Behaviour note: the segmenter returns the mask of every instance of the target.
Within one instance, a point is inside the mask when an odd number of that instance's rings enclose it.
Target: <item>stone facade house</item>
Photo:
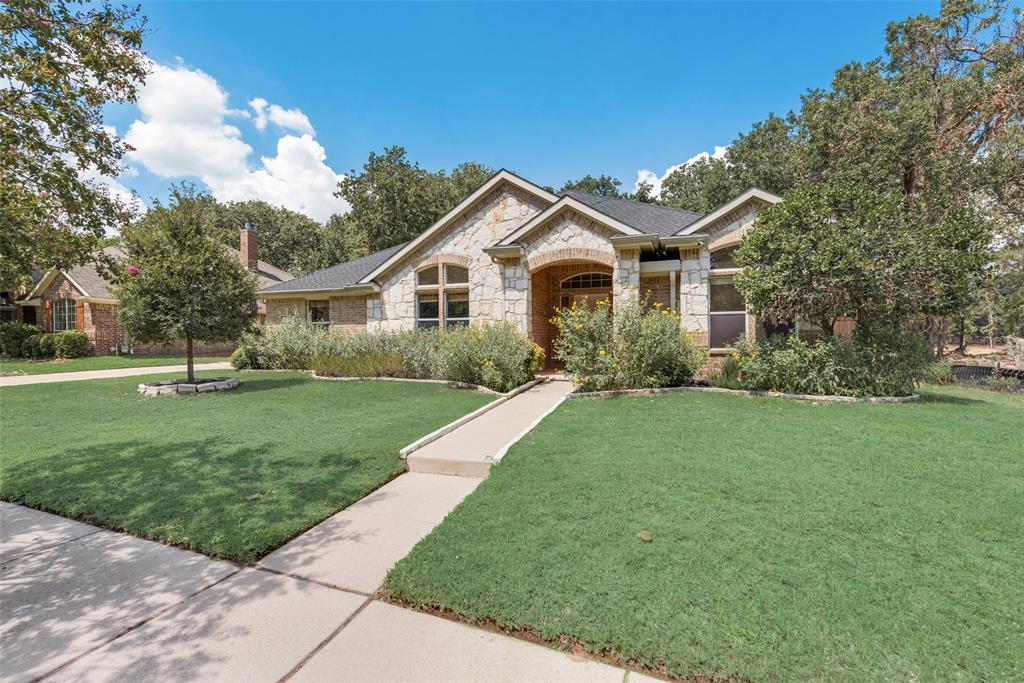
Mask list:
[[[93,264],[85,264],[66,270],[52,269],[33,277],[34,285],[14,302],[18,310],[14,319],[39,325],[49,332],[72,330],[82,331],[87,335],[92,353],[100,354],[132,352],[137,353],[184,353],[184,340],[163,344],[149,344],[133,343],[129,347],[125,332],[117,320],[118,301],[109,282]],[[257,275],[260,289],[289,281],[294,276],[258,259],[258,243],[255,231],[243,229],[240,238],[241,250],[227,249],[238,257],[246,267]],[[232,351],[234,343],[215,344],[195,342],[195,352],[215,353]],[[116,260],[123,259],[123,253],[116,247],[107,247],[103,251],[106,256]],[[260,304],[260,316],[265,315],[265,307]]]
[[[550,357],[555,330],[550,321],[553,309],[586,297],[590,303],[609,296],[613,302],[644,296],[681,313],[681,326],[699,343],[721,351],[742,333],[757,334],[758,321],[748,312],[732,281],[737,272],[730,257],[761,208],[780,201],[780,197],[751,188],[725,205],[705,215],[650,204],[603,197],[576,191],[554,194],[507,171],[500,171],[422,234],[406,243],[260,290],[259,295],[266,305],[268,323],[294,315],[350,333],[475,324],[507,320],[544,348]]]

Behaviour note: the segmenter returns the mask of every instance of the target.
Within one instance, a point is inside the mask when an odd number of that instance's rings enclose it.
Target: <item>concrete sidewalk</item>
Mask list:
[[[185,364],[173,365],[125,368],[102,370],[42,374],[32,375],[22,375],[0,376],[0,387],[4,387],[57,382],[126,377],[141,375],[162,374],[177,372],[184,372],[186,368]],[[194,367],[196,371],[232,369],[231,363],[224,362],[197,364]]]
[[[332,518],[307,534],[268,557],[257,568],[242,568],[179,549],[119,534],[8,503],[0,506],[0,681],[283,681],[651,681],[645,676],[524,641],[383,603],[361,590],[340,588],[342,584],[376,589],[393,560],[407,553],[419,532],[375,547],[390,522],[422,524],[425,532],[479,482],[472,478],[406,474],[348,509],[363,517],[363,529],[346,528]],[[309,575],[284,575],[270,565]]]
[[[531,429],[540,420],[557,406],[574,387],[570,381],[560,378],[553,378],[514,397],[436,440],[409,454],[407,460],[410,472],[417,472],[480,477],[486,477],[492,464],[500,458],[511,444]]]

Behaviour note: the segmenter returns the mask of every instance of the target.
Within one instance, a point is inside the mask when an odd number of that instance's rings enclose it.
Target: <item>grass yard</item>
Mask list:
[[[39,374],[84,371],[185,364],[186,360],[184,355],[103,355],[69,359],[33,360],[0,358],[0,376],[4,375]],[[229,356],[194,356],[194,363],[205,363],[224,362],[229,360]]]
[[[1024,670],[1024,398],[959,388],[929,388],[923,402],[902,405],[824,404],[704,393],[567,401],[515,447],[482,485],[390,572],[385,585],[392,599],[426,608],[451,610],[473,621],[530,631],[554,642],[573,643],[675,676],[784,680],[1020,681]]]
[[[493,399],[484,393],[431,384],[392,382],[318,382],[300,373],[246,373],[238,390],[199,396],[140,398],[136,392],[137,382],[161,379],[160,375],[0,388],[0,498],[244,563],[251,563],[304,530],[379,487],[403,468],[397,456],[399,448]]]

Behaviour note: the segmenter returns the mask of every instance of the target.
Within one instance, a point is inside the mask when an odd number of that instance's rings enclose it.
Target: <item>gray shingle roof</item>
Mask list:
[[[313,290],[334,290],[354,285],[407,244],[403,243],[373,253],[361,258],[341,263],[265,289],[260,291],[274,293],[294,291]]]
[[[576,190],[568,190],[559,194],[570,197],[647,234],[656,234],[660,236],[671,236],[681,229],[701,218],[703,214],[658,205],[621,199],[604,197]]]

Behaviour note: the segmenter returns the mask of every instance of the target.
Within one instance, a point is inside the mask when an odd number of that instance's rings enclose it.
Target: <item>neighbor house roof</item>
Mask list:
[[[37,281],[31,292],[26,295],[25,299],[32,299],[42,294],[62,271],[72,285],[80,291],[84,298],[116,301],[116,296],[112,290],[112,285],[99,271],[94,262],[76,266],[64,271],[54,269],[49,271]],[[256,271],[258,286],[261,289],[292,279],[291,274],[259,259]],[[120,248],[112,246],[103,248],[100,253],[116,261],[123,261],[126,255]],[[224,248],[236,259],[241,257],[238,249],[225,246]]]
[[[570,197],[646,234],[655,234],[661,236],[672,235],[690,225],[702,217],[699,213],[653,204],[623,199],[606,197],[576,190],[567,190],[560,195]]]
[[[362,279],[405,247],[407,243],[402,243],[370,254],[361,258],[341,263],[261,290],[259,294],[281,294],[338,290],[356,287]]]

